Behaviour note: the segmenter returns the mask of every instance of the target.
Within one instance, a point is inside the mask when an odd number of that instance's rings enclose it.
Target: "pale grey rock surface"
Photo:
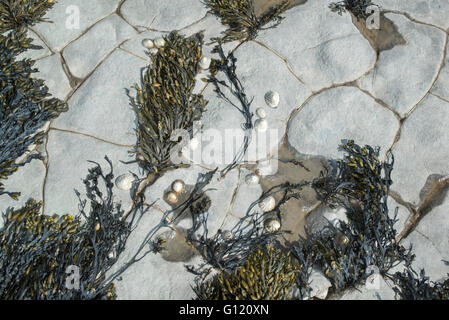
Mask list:
[[[200,1],[192,0],[171,0],[169,5],[166,1],[154,0],[127,0],[122,6],[120,11],[124,18],[131,24],[136,27],[143,28],[149,28],[160,31],[178,30],[188,26],[201,19],[206,15],[207,9]]]
[[[368,41],[364,38],[353,24],[349,15],[340,16],[332,12],[327,8],[329,3],[325,0],[314,0],[293,8],[284,14],[285,19],[277,28],[261,32],[257,40],[263,43],[287,59],[295,74],[305,82],[312,90],[316,91],[337,84],[355,80],[372,68],[376,60],[375,53]]]
[[[64,101],[72,89],[68,78],[62,66],[61,58],[58,53],[53,55],[37,60],[34,66],[40,71],[33,74],[33,77],[41,79],[45,79],[45,84],[49,89],[49,91],[53,96]]]
[[[87,161],[94,161],[100,164],[104,172],[109,172],[110,168],[104,157],[106,156],[112,161],[113,167],[117,176],[130,170],[138,174],[138,172],[136,164],[125,165],[119,161],[129,161],[128,152],[129,148],[115,146],[90,137],[50,129],[47,147],[49,156],[48,169],[45,185],[45,214],[51,215],[56,214],[77,213],[79,201],[74,191],[75,188],[80,192],[82,197],[85,197],[85,186],[82,181],[88,175],[88,169],[96,165]],[[130,203],[130,194],[124,191],[114,188],[117,201],[123,200],[123,208],[126,210]]]
[[[94,24],[114,11],[121,0],[98,0],[94,1],[76,0],[70,0],[66,1],[57,1],[52,10],[48,11],[45,17],[54,23],[40,23],[33,27],[45,40],[50,46],[52,50],[59,51],[71,41],[73,41]]]
[[[440,74],[434,86],[431,91],[433,93],[439,96],[448,101],[449,101],[449,43],[446,48],[446,58],[444,61],[444,65],[441,70]]]
[[[62,53],[69,68],[73,76],[80,78],[84,78],[113,50],[121,43],[125,40],[137,35],[137,31],[133,28],[117,15],[113,14],[102,20],[96,24],[91,28],[76,41],[67,46]],[[98,48],[86,54],[86,48],[95,47]]]
[[[252,171],[242,168],[240,170],[240,177],[238,187],[236,190],[231,209],[231,214],[235,217],[244,218],[250,205],[258,200],[262,194],[262,188],[260,184],[249,184],[245,182],[245,177],[253,172]],[[257,204],[256,204],[251,212],[254,210],[260,210]]]
[[[443,56],[442,55],[445,44],[446,35],[440,30],[433,27],[412,22],[404,16],[396,14],[386,14],[385,16],[393,22],[397,27],[399,32],[403,37],[407,43],[406,45],[399,45],[389,50],[380,52],[376,67],[367,75],[359,80],[360,87],[368,91],[374,96],[390,106],[401,115],[405,114],[424,97],[431,87],[437,76]]]
[[[432,95],[428,95],[417,107],[405,122],[402,127],[401,134],[401,138],[392,150],[395,157],[395,165],[391,175],[394,182],[392,189],[400,194],[404,200],[412,203],[416,206],[419,202],[419,194],[421,189],[424,185],[428,176],[432,174],[438,174],[445,175],[449,173],[449,150],[447,146],[447,141],[449,141],[449,132],[447,129],[449,121],[449,103],[442,100]]]
[[[390,196],[389,196],[387,201],[387,205],[389,210],[389,218],[393,218],[395,214],[397,207],[397,215],[396,219],[398,220],[394,225],[394,227],[398,234],[402,231],[410,216],[411,215],[409,210],[405,207],[399,204]]]
[[[449,3],[445,0],[433,0],[429,1],[425,0],[411,0],[407,1],[397,0],[377,0],[375,3],[381,6],[381,10],[395,10],[409,14],[413,18],[419,21],[435,25],[445,29],[449,28],[449,21],[447,18],[447,14],[449,11]]]
[[[292,118],[288,128],[288,141],[300,154],[323,156],[327,158],[340,158],[342,153],[337,150],[342,139],[352,139],[360,145],[380,146],[382,156],[393,142],[396,133],[399,127],[399,123],[392,112],[377,104],[373,99],[356,88],[343,86],[327,90],[310,98]]]
[[[85,133],[105,140],[124,145],[133,145],[136,141],[135,130],[135,113],[129,103],[129,99],[125,91],[129,88],[131,97],[135,95],[135,91],[130,89],[134,84],[139,82],[139,70],[146,65],[146,62],[121,50],[115,50],[95,71],[82,85],[68,101],[69,107],[69,111],[63,114],[53,122],[53,127]]]

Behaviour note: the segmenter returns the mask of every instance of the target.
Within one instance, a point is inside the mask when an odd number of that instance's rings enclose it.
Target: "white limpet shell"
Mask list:
[[[208,69],[211,63],[211,59],[208,57],[204,56],[204,58],[203,56],[199,62],[199,67],[204,70]]]
[[[129,173],[127,173],[117,177],[115,181],[115,185],[121,190],[130,190],[134,181],[135,180],[133,175]]]
[[[258,117],[262,119],[266,118],[266,112],[264,108],[258,108],[257,110],[256,108],[256,113]]]
[[[267,212],[271,211],[275,208],[276,202],[274,197],[272,196],[268,196],[259,202],[259,206],[260,208],[263,212]]]
[[[265,132],[267,130],[268,126],[267,120],[265,119],[257,119],[254,126],[256,130],[256,131],[261,132]]]
[[[171,186],[172,191],[173,191],[178,194],[183,192],[185,185],[185,183],[181,180],[178,179],[178,180],[173,181],[172,185]]]
[[[258,184],[260,180],[258,176],[255,174],[248,174],[245,178],[245,182],[250,185]]]
[[[177,203],[178,199],[178,195],[175,192],[171,191],[167,193],[165,197],[167,203],[172,204],[173,204]]]
[[[154,44],[153,40],[149,39],[145,39],[142,41],[142,45],[146,48],[149,49],[154,48],[155,44]]]
[[[161,37],[157,38],[154,41],[154,45],[159,48],[164,47],[166,43],[166,41]]]
[[[280,221],[276,218],[272,217],[265,220],[264,223],[265,230],[271,233],[273,233],[279,230],[281,226],[281,225]]]
[[[265,95],[265,101],[269,107],[270,106],[272,108],[277,108],[278,104],[279,104],[280,98],[279,93],[274,91],[268,91]]]
[[[150,54],[154,55],[158,53],[158,49],[156,48],[152,48],[150,49],[149,50]]]

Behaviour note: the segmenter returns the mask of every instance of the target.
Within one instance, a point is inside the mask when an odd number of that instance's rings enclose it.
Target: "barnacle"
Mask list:
[[[213,38],[212,40],[220,40],[223,42],[228,42],[238,40],[251,40],[255,39],[259,30],[263,30],[263,27],[270,22],[276,21],[276,23],[268,28],[275,28],[282,20],[281,14],[287,10],[290,4],[289,1],[285,1],[285,2],[272,8],[268,11],[260,16],[261,17],[256,16],[253,5],[252,0],[204,0],[203,3],[209,8],[209,12],[218,16],[223,24],[228,26],[228,29],[223,32],[223,38]]]
[[[234,269],[231,273],[223,272],[217,275],[214,279],[207,281],[198,284],[195,290],[198,299],[207,300],[212,299],[235,300],[272,300],[287,299],[289,294],[295,283],[295,275],[301,266],[288,254],[270,245],[264,247],[256,248],[248,257],[244,264]]]

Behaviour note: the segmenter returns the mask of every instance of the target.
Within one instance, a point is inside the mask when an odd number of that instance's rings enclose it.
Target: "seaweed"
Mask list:
[[[271,245],[266,245],[268,246],[255,248],[253,252],[249,255],[244,264],[234,269],[230,274],[224,271],[217,275],[211,280],[203,282],[199,282],[194,289],[197,299],[204,300],[276,300],[287,299],[295,283],[295,274],[300,267],[296,261],[287,253],[283,252]]]
[[[329,8],[334,12],[336,12],[340,15],[346,11],[350,11],[357,19],[365,20],[371,15],[367,13],[366,10],[369,6],[379,6],[368,0],[344,0],[337,2],[333,2],[329,4]]]
[[[243,115],[245,121],[242,125],[245,135],[242,145],[239,149],[232,162],[221,171],[221,176],[224,177],[226,173],[235,168],[244,157],[251,140],[253,124],[252,123],[253,114],[250,110],[251,104],[253,100],[249,101],[245,93],[245,91],[236,73],[236,64],[237,60],[231,51],[226,57],[224,53],[221,42],[220,40],[219,42],[214,48],[213,52],[219,54],[221,60],[213,59],[212,62],[211,73],[207,81],[213,83],[217,95],[229,103]],[[232,102],[226,95],[220,87],[227,88],[240,104],[239,106]],[[216,75],[219,71],[223,72],[227,78],[228,82],[219,80]]]
[[[225,43],[237,40],[252,40],[256,38],[259,31],[274,28],[285,18],[280,15],[287,10],[290,4],[288,1],[271,8],[265,13],[258,17],[255,13],[252,0],[205,0],[202,2],[209,8],[209,12],[219,17],[222,24],[227,25],[228,29],[223,32],[223,37],[219,38],[212,38],[211,40],[215,41],[219,40]],[[263,27],[274,20],[276,22],[268,27]]]
[[[32,39],[27,38],[25,27],[11,32],[6,35],[0,35],[0,134],[2,138],[0,142],[0,179],[5,179],[19,168],[38,156],[25,154],[34,146],[41,143],[44,136],[41,128],[49,121],[55,118],[68,109],[67,104],[56,98],[48,98],[51,96],[43,81],[31,77],[38,70],[33,67],[35,61],[28,59],[16,60],[17,56],[28,49],[36,49],[41,48],[31,44]],[[0,182],[0,194],[7,194],[16,199],[20,193],[4,191],[3,182]],[[23,162],[16,161],[19,157],[26,156]]]
[[[48,20],[43,18],[47,11],[53,7],[56,1],[50,0],[2,0],[0,4],[0,34],[15,29],[19,29],[28,26],[32,26],[39,22],[49,22]]]
[[[82,200],[78,191],[76,193],[79,199],[79,214],[75,216],[70,214],[49,216],[40,213],[42,203],[31,199],[20,209],[9,208],[3,215],[4,225],[0,230],[0,299],[34,299],[38,300],[73,299],[112,299],[116,298],[113,281],[135,261],[132,261],[106,279],[106,273],[117,261],[124,249],[127,240],[139,218],[137,209],[129,222],[122,221],[123,211],[120,204],[113,201],[113,176],[112,165],[109,159],[105,157],[110,166],[110,171],[105,174],[97,162],[83,181],[86,188],[86,200]],[[68,266],[77,266],[79,270],[79,288],[68,288],[66,271]],[[85,212],[87,202],[91,203],[89,213]],[[102,187],[101,183],[105,185],[106,193],[101,192]]]
[[[369,146],[360,147],[351,140],[342,140],[341,150],[347,153],[342,160],[330,161],[328,170],[313,181],[312,185],[321,200],[331,207],[344,207],[348,218],[348,224],[342,221],[335,225],[329,224],[321,232],[312,233],[306,229],[306,236],[297,247],[313,256],[316,264],[331,282],[336,291],[355,286],[359,282],[369,276],[366,272],[369,266],[377,266],[381,275],[386,275],[391,268],[404,261],[409,263],[414,257],[411,252],[411,248],[407,250],[396,241],[396,230],[392,227],[396,221],[397,210],[394,217],[390,217],[387,205],[387,199],[392,182],[390,177],[394,161],[392,154],[388,154],[384,162],[379,162],[379,148],[373,148]]]
[[[164,38],[166,43],[154,56],[147,52],[153,62],[147,67],[141,80],[141,85],[133,85],[137,92],[135,98],[130,96],[128,91],[130,102],[137,114],[137,143],[134,152],[140,166],[147,171],[158,174],[167,170],[183,166],[183,164],[176,164],[172,162],[170,156],[172,151],[179,141],[171,141],[171,134],[178,129],[187,130],[191,135],[193,122],[199,120],[207,104],[201,95],[192,93],[195,86],[195,78],[198,68],[198,63],[202,57],[203,33],[198,33],[186,38],[176,32],[172,32]]]
[[[434,282],[429,280],[429,278],[425,275],[425,271],[422,268],[419,274],[409,265],[403,272],[397,272],[392,277],[396,286],[392,289],[395,291],[395,299],[399,298],[403,300],[449,300],[449,278],[441,282]]]

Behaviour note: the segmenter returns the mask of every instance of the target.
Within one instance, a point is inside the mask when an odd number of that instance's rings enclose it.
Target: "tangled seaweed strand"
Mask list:
[[[306,237],[300,245],[300,249],[313,256],[317,265],[329,279],[337,291],[352,286],[370,275],[365,272],[369,266],[376,266],[381,275],[386,275],[389,269],[403,261],[410,262],[414,257],[411,253],[411,249],[407,250],[396,242],[396,230],[392,227],[396,221],[397,209],[393,218],[389,216],[387,201],[390,186],[392,182],[390,177],[394,161],[392,155],[388,154],[388,159],[384,162],[378,161],[379,148],[374,149],[370,146],[360,147],[351,140],[342,140],[341,149],[347,153],[343,160],[331,161],[330,165],[332,170],[314,180],[312,184],[320,199],[333,208],[337,206],[345,208],[349,223],[341,222],[335,226],[330,224],[321,231],[313,234],[306,230]]]
[[[329,7],[332,12],[336,12],[340,15],[348,10],[358,19],[365,20],[369,17],[371,13],[367,13],[367,8],[370,6],[379,6],[368,0],[344,0],[342,1],[329,3]]]
[[[224,43],[237,40],[252,40],[256,38],[259,31],[274,28],[285,18],[280,15],[287,10],[290,4],[289,1],[274,7],[259,17],[256,16],[253,5],[252,0],[204,0],[203,3],[209,8],[209,12],[219,17],[222,24],[228,26],[228,29],[223,32],[223,38],[212,38],[211,40],[215,41],[220,40]],[[276,21],[274,25],[264,28],[265,25],[275,20]]]
[[[226,58],[220,41],[214,48],[213,52],[219,54],[221,60],[214,59],[208,81],[214,84],[215,91],[219,97],[227,101],[243,115],[245,121],[242,125],[245,135],[242,145],[239,149],[232,162],[221,171],[221,177],[225,177],[226,173],[235,168],[244,157],[251,140],[253,124],[252,123],[253,114],[250,110],[250,107],[253,100],[249,101],[245,93],[245,91],[236,73],[236,64],[237,60],[231,51]],[[227,88],[233,96],[237,98],[241,106],[240,107],[230,100],[222,90],[220,87]],[[223,71],[229,82],[229,84],[224,81],[217,79],[216,75],[219,71]]]
[[[191,134],[194,121],[199,120],[207,104],[202,95],[192,94],[195,84],[195,78],[198,68],[198,63],[202,57],[203,33],[198,33],[186,38],[175,31],[163,38],[167,42],[154,56],[147,52],[153,61],[146,69],[145,74],[141,79],[141,86],[133,85],[137,92],[135,99],[128,94],[130,102],[137,114],[137,143],[134,151],[137,155],[137,160],[142,168],[150,172],[159,173],[183,165],[172,162],[170,156],[172,151],[176,153],[175,147],[179,142],[171,139],[173,133],[177,130],[186,130]]]
[[[42,18],[46,13],[46,11],[52,8],[55,3],[54,1],[38,0],[2,0],[0,3],[0,34],[10,30],[17,29],[28,26],[32,26],[39,22],[50,22],[47,20]]]
[[[449,300],[449,278],[440,283],[429,281],[429,277],[426,276],[424,269],[421,270],[419,275],[410,265],[402,272],[397,272],[392,277],[396,286],[393,289],[396,295],[396,299],[399,298],[403,300]],[[448,266],[449,263],[445,262]]]
[[[194,290],[198,300],[279,300],[288,298],[289,294],[295,283],[295,274],[300,266],[292,259],[290,255],[274,248],[271,244],[256,249],[249,255],[244,264],[239,267],[234,269],[231,273],[222,272],[209,281],[198,283]]]
[[[33,73],[38,72],[33,67],[34,61],[30,59],[16,60],[17,56],[28,49],[37,49],[42,48],[31,44],[32,39],[26,37],[26,29],[13,30],[7,35],[0,35],[0,134],[1,138],[0,143],[0,179],[5,179],[20,167],[38,156],[29,154],[22,163],[16,163],[16,159],[24,155],[34,145],[41,143],[44,135],[41,129],[45,123],[55,118],[68,109],[67,104],[56,98],[51,98],[44,81],[32,78]],[[0,183],[0,195],[7,194],[16,199],[21,194],[14,192],[5,192],[2,181]]]
[[[128,264],[112,276],[105,277],[106,273],[116,262],[123,250],[137,218],[137,209],[129,222],[122,221],[123,211],[120,204],[113,201],[112,186],[113,173],[111,161],[105,157],[112,170],[105,175],[99,165],[91,168],[85,180],[87,200],[80,200],[80,214],[75,217],[69,214],[51,217],[40,213],[42,203],[30,199],[23,208],[16,210],[10,208],[3,214],[4,226],[0,230],[0,299],[46,299],[50,300],[67,299],[115,299],[114,280],[132,263]],[[80,274],[79,289],[67,289],[66,284],[67,278],[66,269],[71,265],[79,267]],[[100,182],[104,183],[107,194],[102,194]],[[84,211],[88,200],[90,204],[90,210],[88,214]]]

